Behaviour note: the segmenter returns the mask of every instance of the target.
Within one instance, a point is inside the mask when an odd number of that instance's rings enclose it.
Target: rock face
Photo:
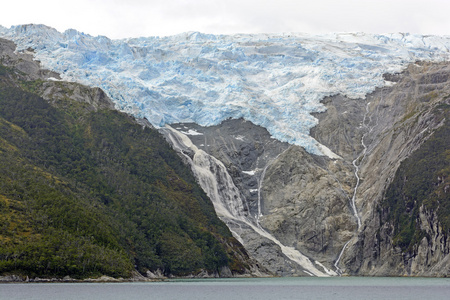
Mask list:
[[[101,88],[89,88],[80,84],[69,82],[60,81],[60,75],[53,71],[42,69],[39,61],[34,60],[33,49],[24,51],[16,52],[16,45],[12,41],[0,38],[0,60],[1,64],[8,67],[12,67],[21,72],[19,75],[22,80],[30,81],[35,80],[43,80],[42,87],[39,87],[39,94],[46,100],[50,102],[59,102],[65,98],[75,101],[88,104],[86,106],[86,110],[96,110],[100,108],[114,108],[114,104]]]
[[[447,277],[450,271],[450,257],[449,252],[450,246],[450,242],[448,238],[448,232],[445,232],[439,222],[436,222],[437,216],[435,212],[430,212],[422,206],[420,208],[420,212],[419,227],[425,231],[427,235],[423,237],[419,244],[413,253],[408,253],[403,261],[402,270],[404,270],[404,274],[410,274],[418,276],[436,276]],[[388,261],[393,261],[391,257]]]
[[[343,246],[357,228],[355,220],[348,208],[348,193],[349,185],[345,182],[351,179],[350,174],[340,161],[332,161],[319,157],[313,157],[298,147],[292,147],[279,157],[267,171],[264,180],[263,192],[264,196],[264,209],[261,224],[271,232],[285,244],[300,250],[306,255],[327,265],[332,268],[332,263]],[[338,178],[343,179],[342,183]]]
[[[23,73],[22,75],[28,80],[45,79],[53,78],[56,79],[61,79],[58,73],[49,70],[41,69],[39,61],[34,61],[33,48],[25,51],[15,52],[16,48],[16,44],[12,41],[0,38],[0,61],[4,66],[15,67],[19,71]]]
[[[320,124],[313,129],[310,135],[342,158],[333,160],[327,157],[311,155],[299,147],[276,142],[261,128],[241,120],[228,120],[217,126],[205,128],[192,124],[181,124],[174,126],[188,134],[194,144],[223,162],[241,194],[243,203],[259,225],[270,233],[284,245],[297,249],[312,260],[340,273],[352,275],[378,275],[449,276],[449,231],[443,227],[434,211],[421,207],[417,223],[419,229],[427,234],[408,251],[399,248],[393,239],[395,224],[387,220],[386,213],[380,206],[388,187],[394,179],[401,162],[407,159],[442,125],[449,116],[436,111],[437,106],[449,104],[450,86],[449,81],[450,67],[448,63],[417,63],[411,65],[401,74],[386,76],[387,86],[377,90],[363,99],[352,99],[339,95],[323,99],[328,111],[316,115]],[[252,255],[272,271],[281,263],[275,259],[270,246],[263,252],[256,250],[267,243],[256,236],[249,237],[242,234],[243,243]],[[286,269],[277,272],[281,275],[302,275]],[[447,193],[445,200],[450,201]]]
[[[171,130],[161,130],[188,164],[190,164],[200,183],[214,204],[218,214],[227,225],[253,258],[258,258],[259,263],[273,273],[279,276],[302,276],[310,274],[321,276],[326,275],[310,262],[306,257],[282,243],[274,236],[261,227],[260,220],[262,211],[261,186],[267,167],[284,151],[289,148],[288,144],[280,142],[272,138],[266,130],[249,122],[241,120],[227,120],[220,125],[206,128],[193,124],[175,124]],[[205,151],[213,153],[215,157],[209,155]]]
[[[393,236],[395,222],[386,219],[386,211],[380,211],[380,203],[385,197],[386,190],[394,179],[401,162],[405,161],[427,141],[445,122],[449,111],[442,116],[437,107],[449,105],[450,86],[448,81],[450,68],[449,63],[435,64],[412,64],[405,72],[390,79],[398,82],[391,88],[384,88],[367,97],[369,123],[364,139],[367,149],[365,157],[360,166],[362,180],[357,192],[356,205],[360,212],[363,225],[359,231],[357,238],[353,239],[343,256],[342,263],[349,274],[376,275],[382,276],[387,275],[443,276],[449,274],[448,259],[449,249],[447,239],[449,232],[444,232],[440,223],[433,212],[427,212],[422,206],[420,210],[418,224],[415,234],[420,230],[426,231],[430,239],[424,237],[418,246],[413,244],[407,251],[394,245]],[[448,203],[450,195],[448,194],[442,198]],[[436,153],[429,153],[432,158]]]
[[[247,213],[254,216],[258,214],[258,190],[265,167],[281,153],[289,148],[289,144],[280,142],[272,138],[266,129],[262,128],[242,119],[236,120],[229,119],[218,126],[204,127],[191,123],[187,124],[175,124],[173,127],[183,133],[187,133],[192,142],[198,147],[213,156],[217,158],[226,166],[229,173],[233,178],[233,182],[239,189],[242,195],[245,199],[245,206],[249,209]]]

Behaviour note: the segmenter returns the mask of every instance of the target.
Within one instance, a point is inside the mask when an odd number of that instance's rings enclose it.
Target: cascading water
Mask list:
[[[242,200],[239,190],[234,184],[223,163],[195,146],[187,136],[167,125],[162,131],[169,139],[176,150],[184,156],[190,165],[200,185],[212,201],[217,213],[227,225],[232,224],[249,228],[258,235],[275,243],[286,257],[303,268],[305,273],[314,276],[329,276],[338,275],[334,272],[327,269],[317,261],[316,264],[323,268],[325,272],[318,270],[311,260],[292,247],[288,247],[284,245],[273,236],[258,225],[256,219],[252,221],[252,217],[247,213],[248,209]],[[245,241],[236,230],[231,230],[237,239],[245,246]]]
[[[334,265],[336,270],[336,273],[340,276],[342,275],[342,271],[339,267],[339,264],[342,256],[346,249],[348,245],[354,237],[353,236],[350,240],[345,243],[339,254],[337,259],[336,260]]]
[[[267,163],[262,172],[258,181],[258,203],[257,201],[258,209],[258,213],[256,217],[256,221],[258,226],[260,227],[259,222],[260,217],[262,217],[263,216],[262,211],[262,201],[261,192],[264,179],[266,172],[266,171],[271,164],[279,157],[290,148],[287,148],[282,152],[277,155],[277,156]]]
[[[174,129],[169,126],[165,126],[171,131],[165,131],[167,137],[169,137],[174,148],[184,155],[188,161],[200,185],[213,202],[215,209],[219,216],[233,219],[243,217],[245,211],[243,202],[240,199],[240,192],[233,183],[230,176],[227,172],[225,166],[219,161],[194,145],[187,136]],[[192,158],[185,152],[193,152]]]
[[[378,125],[378,118],[375,123],[373,127],[369,127],[372,120],[370,115],[369,117],[369,108],[370,102],[367,102],[361,126],[365,132],[361,138],[361,144],[363,149],[360,154],[351,162],[355,169],[354,174],[356,178],[356,182],[350,204],[352,208],[353,214],[356,218],[358,227],[358,232],[361,228],[362,224],[361,219],[358,212],[356,204],[356,198],[358,189],[360,184],[359,169],[361,165],[367,154],[367,146],[364,141],[365,137]],[[342,271],[339,267],[339,262],[347,247],[350,243],[356,236],[355,234],[350,240],[345,243],[334,264],[337,273],[341,276]],[[377,113],[378,111],[378,105],[377,107]],[[370,120],[367,122],[367,118]]]

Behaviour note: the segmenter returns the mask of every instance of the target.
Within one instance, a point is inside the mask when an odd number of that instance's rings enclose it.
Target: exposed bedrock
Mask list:
[[[339,161],[332,161],[319,157],[313,157],[299,147],[291,147],[278,158],[268,169],[265,175],[263,189],[264,208],[261,224],[276,236],[280,241],[301,251],[306,255],[325,264],[330,268],[340,250],[356,229],[356,222],[350,211],[348,197],[352,179],[351,172]]]
[[[286,144],[273,139],[265,129],[241,119],[239,120],[228,120],[217,126],[203,127],[193,124],[174,124],[173,128],[185,133],[196,146],[217,158],[225,165],[235,184],[239,189],[247,217],[270,233],[285,246],[295,248],[308,257],[314,263],[319,262],[329,269],[333,269],[333,262],[342,247],[356,229],[356,221],[349,209],[349,196],[353,182],[351,166],[345,166],[343,160],[335,160],[309,154],[300,147]],[[282,255],[277,244],[253,232],[246,227],[224,219],[233,232],[238,233],[247,250],[267,268],[278,275],[305,275],[297,265]],[[320,270],[324,269],[318,264]]]
[[[348,274],[387,276],[387,275],[444,276],[449,274],[448,258],[449,248],[447,236],[437,218],[433,216],[440,207],[435,208],[434,212],[427,212],[422,206],[417,217],[417,230],[423,230],[427,233],[418,246],[413,244],[409,250],[401,250],[393,241],[394,223],[386,217],[389,210],[379,205],[384,198],[386,190],[393,180],[402,161],[407,159],[443,125],[449,116],[440,107],[449,105],[450,85],[449,79],[450,64],[446,63],[433,64],[429,63],[417,63],[411,65],[401,74],[386,76],[386,80],[396,83],[392,86],[378,89],[363,100],[353,100],[340,97],[333,97],[324,101],[328,108],[326,113],[318,115],[319,125],[312,131],[312,135],[346,160],[358,159],[360,184],[356,192],[355,203],[362,220],[362,226],[343,254],[340,266]],[[355,117],[347,113],[337,114],[338,108],[347,106],[354,102],[363,102],[366,106],[365,120],[354,128],[346,129],[339,127]],[[366,149],[365,155],[358,157],[357,153],[361,151],[361,137]],[[450,194],[445,199],[450,202]],[[431,158],[435,153],[430,153]]]
[[[172,127],[183,133],[186,133],[193,143],[199,148],[218,159],[223,163],[232,177],[234,184],[238,187],[249,210],[248,215],[257,216],[258,212],[258,193],[260,181],[265,168],[269,164],[281,153],[289,147],[289,144],[280,142],[272,138],[266,129],[262,128],[242,119],[234,120],[230,119],[223,122],[219,126],[203,127],[192,123],[186,124],[176,124]]]
[[[203,127],[193,124],[177,124],[172,127],[187,134],[195,145],[222,162],[238,188],[247,214],[259,225],[285,245],[297,249],[313,261],[344,274],[363,275],[448,275],[449,244],[447,236],[437,218],[433,217],[436,212],[421,208],[418,224],[428,235],[410,252],[404,252],[393,244],[393,224],[387,221],[379,205],[387,188],[392,181],[401,162],[406,159],[426,141],[443,123],[446,116],[438,116],[436,106],[449,103],[450,87],[449,81],[450,67],[449,63],[416,63],[409,66],[403,73],[386,76],[387,85],[361,99],[352,99],[339,95],[323,99],[328,111],[314,115],[319,119],[319,125],[312,129],[311,134],[316,140],[342,158],[334,160],[324,156],[311,155],[301,148],[277,141],[263,128],[244,120],[228,120],[217,126]],[[254,257],[273,271],[279,263],[266,242],[253,235],[242,235],[244,245]],[[284,266],[279,275],[301,275],[296,271],[289,272]],[[258,251],[263,244],[265,251]]]

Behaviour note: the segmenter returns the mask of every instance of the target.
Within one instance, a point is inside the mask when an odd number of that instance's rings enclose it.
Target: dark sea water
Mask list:
[[[98,299],[102,300],[127,299],[239,299],[331,299],[335,300],[344,299],[450,299],[450,278],[386,278],[347,277],[345,278],[269,278],[247,279],[207,279],[185,280],[169,280],[162,282],[140,283],[42,283],[0,284],[0,300],[31,299]]]

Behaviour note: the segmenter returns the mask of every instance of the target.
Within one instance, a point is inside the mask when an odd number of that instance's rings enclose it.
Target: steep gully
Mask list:
[[[375,126],[377,126],[378,121],[373,127],[370,127],[371,118],[369,115],[369,109],[370,101],[366,105],[365,111],[361,125],[362,129],[365,131],[361,138],[361,142],[362,150],[356,158],[351,162],[354,167],[354,174],[356,179],[356,183],[354,187],[352,197],[350,203],[354,217],[356,218],[358,227],[357,226],[357,231],[353,237],[345,243],[336,260],[334,265],[336,272],[339,276],[342,274],[342,270],[339,268],[339,264],[342,257],[350,242],[357,236],[357,232],[361,229],[361,221],[356,204],[356,200],[357,194],[361,179],[359,175],[359,171],[360,167],[366,156],[368,148],[364,141],[366,135],[370,133]],[[366,123],[367,118],[370,120]]]
[[[262,172],[258,181],[258,196],[257,209],[258,213],[255,217],[258,227],[262,229],[262,228],[259,221],[262,216],[263,216],[262,211],[262,198],[261,194],[264,178],[268,167],[280,156],[285,152],[289,149],[287,149],[280,153],[273,159],[267,163]]]
[[[302,268],[304,273],[313,276],[333,276],[338,275],[333,271],[329,270],[320,263],[315,261],[316,265],[324,269],[322,273],[311,261],[310,259],[292,247],[288,247],[284,245],[276,238],[261,227],[258,220],[261,215],[260,191],[258,191],[258,214],[253,218],[251,214],[247,214],[248,209],[242,200],[238,189],[234,184],[223,163],[208,154],[204,151],[196,147],[186,135],[169,126],[161,130],[166,136],[176,150],[181,153],[186,161],[190,165],[200,184],[204,190],[211,199],[218,214],[229,227],[235,237],[245,246],[245,242],[238,231],[244,228],[249,229],[264,239],[268,240],[277,245],[288,259]],[[263,180],[262,176],[259,183],[258,190],[260,190]]]
[[[242,185],[238,189],[229,173],[230,169],[223,165],[224,159],[219,160],[196,147],[206,145],[206,135],[204,141],[200,144],[197,137],[186,132],[181,132],[181,128],[174,129],[168,126],[162,130],[175,149],[183,155],[187,163],[190,164],[200,184],[213,202],[217,212],[230,229],[235,237],[247,248],[249,239],[245,232],[251,231],[260,237],[260,243],[264,245],[264,239],[270,241],[279,248],[285,257],[289,260],[302,267],[301,272],[314,276],[335,276],[343,273],[339,267],[340,260],[349,245],[355,241],[361,228],[361,218],[358,213],[357,202],[358,190],[361,182],[360,173],[360,167],[369,151],[365,141],[371,132],[377,125],[378,120],[373,124],[369,108],[372,103],[368,102],[363,109],[364,113],[358,130],[361,134],[360,141],[360,152],[352,162],[354,178],[356,179],[352,193],[347,193],[341,188],[344,193],[352,197],[347,197],[350,209],[357,226],[356,230],[340,249],[337,259],[329,265],[334,266],[335,271],[330,270],[318,261],[314,261],[315,265],[311,262],[311,253],[307,257],[293,247],[287,247],[261,226],[260,220],[263,216],[263,206],[262,191],[266,170],[281,156],[287,151],[289,147],[277,151],[276,155],[260,164],[259,172],[249,171],[242,172],[257,178],[257,198],[253,205],[249,208],[248,198],[242,196]],[[319,271],[317,267],[323,268],[324,272]],[[340,186],[341,184],[337,178],[333,176]],[[189,134],[192,140],[184,133]]]

